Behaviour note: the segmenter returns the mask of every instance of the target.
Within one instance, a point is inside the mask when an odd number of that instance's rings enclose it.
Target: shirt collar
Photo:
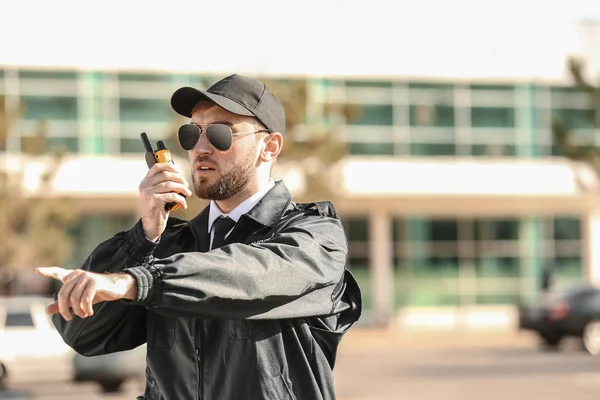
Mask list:
[[[210,234],[213,223],[216,219],[223,215],[233,219],[237,223],[241,216],[247,213],[265,196],[267,192],[273,188],[275,184],[272,178],[265,186],[250,197],[241,203],[228,214],[224,214],[219,208],[215,201],[211,199],[208,221],[208,231]]]

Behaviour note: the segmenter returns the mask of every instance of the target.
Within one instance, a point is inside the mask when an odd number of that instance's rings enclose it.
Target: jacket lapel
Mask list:
[[[208,226],[209,206],[207,206],[195,217],[189,221],[189,225],[195,237],[197,246],[197,251],[202,252],[206,252],[209,250],[210,238],[208,231]]]
[[[280,218],[292,200],[290,192],[282,181],[278,181],[252,209],[247,213],[241,216],[230,235],[226,239],[224,244],[246,242],[258,231],[266,227],[272,227]]]

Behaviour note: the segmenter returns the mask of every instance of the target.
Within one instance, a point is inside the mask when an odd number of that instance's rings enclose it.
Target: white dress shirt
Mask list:
[[[208,221],[208,231],[210,235],[210,244],[209,248],[212,248],[212,244],[214,233],[212,230],[213,224],[218,217],[223,216],[229,217],[237,223],[242,215],[248,213],[266,194],[275,184],[273,180],[271,179],[268,184],[250,197],[241,203],[228,214],[223,213],[214,200],[211,200]],[[230,234],[231,230],[224,236],[226,237]]]

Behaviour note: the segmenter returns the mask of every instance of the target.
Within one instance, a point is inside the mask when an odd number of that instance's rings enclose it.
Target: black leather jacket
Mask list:
[[[242,216],[222,247],[208,252],[208,207],[189,222],[171,218],[158,244],[146,240],[140,221],[128,232],[121,232],[98,246],[80,268],[97,272],[128,272],[137,279],[138,295],[134,301],[119,301],[96,304],[94,316],[84,319],[75,316],[69,323],[58,314],[52,319],[66,343],[85,356],[128,350],[147,342],[146,390],[143,399],[159,400],[216,399],[265,400],[304,399],[308,400],[335,399],[333,371],[338,345],[343,335],[360,316],[362,306],[359,286],[345,266],[347,257],[347,240],[341,223],[331,203],[296,204],[283,183],[279,181],[249,213]]]

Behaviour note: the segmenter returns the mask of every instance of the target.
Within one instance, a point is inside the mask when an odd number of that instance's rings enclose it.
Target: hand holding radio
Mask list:
[[[141,202],[142,224],[147,238],[153,241],[158,239],[166,227],[166,224],[170,211],[181,207],[187,208],[186,198],[192,195],[188,183],[173,162],[169,152],[160,140],[157,144],[157,150],[153,151],[146,135],[142,133],[142,139],[146,148],[146,161],[150,169],[140,184],[139,189]]]

